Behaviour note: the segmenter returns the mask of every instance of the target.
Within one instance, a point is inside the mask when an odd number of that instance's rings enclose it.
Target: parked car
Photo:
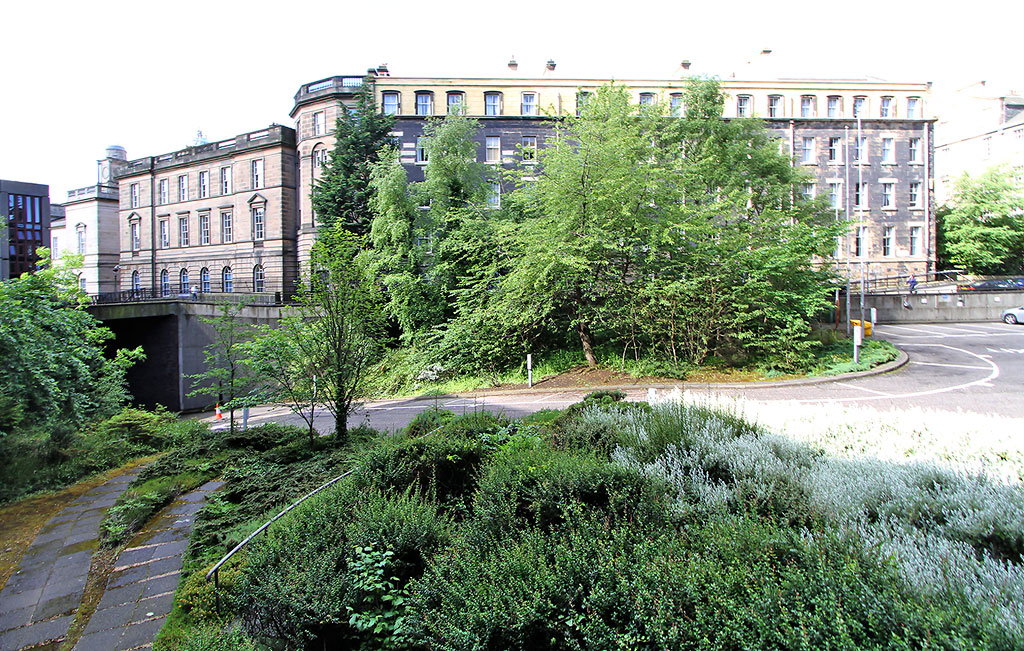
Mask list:
[[[1001,318],[1003,322],[1013,325],[1014,324],[1024,323],[1024,306],[1013,308],[1009,308],[1003,312]]]
[[[1018,289],[1019,287],[1013,280],[1001,279],[992,279],[988,280],[983,280],[972,283],[957,285],[958,292],[971,291],[987,291],[1010,290]]]

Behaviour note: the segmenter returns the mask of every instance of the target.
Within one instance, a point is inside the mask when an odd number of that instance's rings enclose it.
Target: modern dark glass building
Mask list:
[[[50,214],[49,189],[47,185],[4,180],[0,180],[0,212],[4,217],[0,231],[0,280],[5,280],[35,269],[38,262],[37,248],[49,245],[50,236],[49,232]]]

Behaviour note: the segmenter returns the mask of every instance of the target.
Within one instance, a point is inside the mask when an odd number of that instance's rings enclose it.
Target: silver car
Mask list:
[[[1024,323],[1024,306],[1021,307],[1009,308],[1002,313],[1001,320],[1008,324],[1013,324]]]

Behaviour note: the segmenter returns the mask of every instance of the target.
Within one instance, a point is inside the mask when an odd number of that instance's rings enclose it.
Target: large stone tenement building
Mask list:
[[[371,83],[380,111],[397,116],[394,134],[411,181],[421,180],[426,163],[420,141],[426,121],[457,106],[479,121],[478,160],[505,167],[517,166],[553,133],[553,117],[577,112],[586,96],[608,80],[543,77],[433,78],[391,76],[383,65],[364,76],[337,76],[301,85],[293,101],[294,129],[277,125],[232,139],[123,163],[115,173],[119,192],[119,290],[145,295],[186,294],[194,284],[200,292],[252,292],[284,297],[292,292],[316,235],[316,221],[309,194],[334,145],[333,128],[340,111],[353,104],[362,84]],[[800,190],[807,195],[826,195],[838,218],[850,221],[850,236],[836,249],[841,268],[876,277],[933,271],[935,258],[934,181],[934,121],[925,114],[930,84],[847,80],[798,80],[742,81],[731,79],[721,82],[728,97],[726,117],[760,117],[780,139],[786,152],[815,179]],[[632,91],[638,103],[669,102],[671,112],[681,113],[686,78],[615,80]]]

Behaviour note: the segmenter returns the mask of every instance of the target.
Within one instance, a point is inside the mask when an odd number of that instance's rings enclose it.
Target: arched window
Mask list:
[[[166,296],[170,295],[170,290],[169,275],[168,271],[165,269],[160,272],[160,286],[161,296]]]
[[[222,270],[222,291],[226,293],[231,293],[233,290],[233,280],[232,271],[230,267],[224,267]]]
[[[141,282],[140,275],[138,271],[133,271],[131,278],[131,286],[132,292],[138,294],[141,289]]]
[[[189,282],[189,275],[188,270],[183,268],[179,273],[179,294],[186,294],[190,291]]]
[[[206,293],[211,293],[211,281],[209,269],[203,266],[200,273],[200,284],[201,292]]]
[[[254,291],[258,293],[264,292],[265,286],[265,275],[263,265],[256,265],[253,270],[253,283]]]
[[[319,142],[314,148],[311,155],[314,173],[320,173],[328,161],[328,153],[329,151],[326,146]]]

